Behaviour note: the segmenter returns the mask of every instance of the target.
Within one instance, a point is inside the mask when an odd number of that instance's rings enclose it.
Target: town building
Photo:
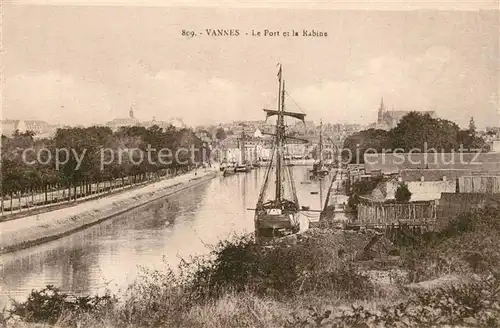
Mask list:
[[[123,118],[116,118],[111,121],[105,123],[105,125],[111,129],[111,130],[116,131],[120,129],[122,127],[139,126],[140,125],[140,121],[134,116],[134,111],[132,107],[131,107],[129,111],[129,117]]]
[[[129,113],[129,117],[121,118],[116,118],[110,121],[105,123],[105,126],[109,127],[112,131],[116,131],[123,127],[141,126],[144,127],[149,128],[153,126],[157,126],[163,129],[173,126],[179,129],[186,128],[186,124],[178,117],[165,121],[158,120],[154,117],[149,121],[142,121],[135,117],[134,110],[131,106]]]
[[[156,126],[160,128],[165,129],[172,125],[169,122],[157,120],[156,119],[154,116],[151,121],[144,121],[139,124],[141,126],[143,126],[147,128],[152,128],[150,127]]]
[[[500,172],[500,153],[436,153],[431,152],[427,153],[364,153],[364,162],[365,172],[368,174],[379,171],[385,175],[396,174],[405,169],[442,169],[457,170],[464,169],[473,171],[494,172]]]
[[[14,120],[8,119],[6,120],[2,120],[2,127],[1,125],[2,130],[1,131],[2,135],[4,135],[8,137],[10,137],[17,131],[21,133],[23,133],[27,131],[25,121],[21,120]]]
[[[34,138],[37,139],[45,138],[49,138],[53,137],[57,130],[57,126],[49,124],[45,121],[41,120],[17,120],[8,119],[2,120],[1,129],[1,134],[11,138],[15,132],[24,133],[30,131],[34,133]]]

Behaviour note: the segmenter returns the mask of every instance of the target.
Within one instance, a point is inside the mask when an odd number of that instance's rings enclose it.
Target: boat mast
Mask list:
[[[323,167],[322,166],[322,118],[320,121],[320,131],[319,148],[320,153],[319,156],[319,168]]]
[[[244,129],[245,125],[243,123],[239,125],[243,126],[242,127],[241,145],[241,162],[242,164],[245,163],[246,158],[245,157],[245,133]]]
[[[276,191],[275,199],[278,204],[281,204],[282,193],[281,186],[281,179],[282,153],[283,147],[282,143],[283,139],[282,131],[284,126],[283,120],[284,102],[284,81],[282,81],[282,68],[280,63],[278,75],[279,80],[278,103],[278,110],[276,132],[276,139],[277,155],[276,172],[275,193]]]

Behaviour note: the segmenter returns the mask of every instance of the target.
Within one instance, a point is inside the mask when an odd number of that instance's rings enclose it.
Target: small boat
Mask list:
[[[250,172],[251,168],[249,165],[250,164],[237,164],[235,168],[235,172]]]
[[[323,153],[322,136],[322,121],[321,119],[320,126],[320,130],[319,151],[319,162],[313,164],[313,167],[311,171],[313,175],[321,177],[321,176],[325,176],[329,174],[329,170],[325,164],[324,166],[323,160],[323,156],[322,151]]]
[[[247,138],[244,128],[245,128],[245,124],[241,123],[239,124],[242,126],[242,130],[241,137],[237,140],[239,140],[241,157],[240,162],[236,165],[235,170],[237,172],[250,172],[251,170],[251,165],[246,159],[245,142]]]
[[[233,166],[229,166],[224,169],[223,174],[224,177],[228,176],[233,175],[236,173],[235,167]]]
[[[329,174],[329,170],[321,163],[315,163],[314,165],[313,163],[313,168],[311,171],[313,175],[318,176],[324,176]]]
[[[320,193],[317,191],[312,191],[309,193],[314,195]]]

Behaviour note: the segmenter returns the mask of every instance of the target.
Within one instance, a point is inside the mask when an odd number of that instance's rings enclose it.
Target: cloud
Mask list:
[[[440,46],[430,48],[419,56],[412,56],[403,59],[390,55],[373,58],[353,72],[350,79],[342,81],[329,81],[292,90],[292,96],[305,108],[311,113],[310,117],[316,120],[322,118],[331,121],[337,121],[367,123],[375,121],[381,97],[384,97],[386,107],[405,110],[436,110],[440,116],[463,123],[470,118],[468,110],[473,111],[474,107],[463,109],[460,118],[456,116],[454,101],[464,93],[473,83],[475,76],[472,72],[464,70],[462,58],[448,48]],[[465,107],[469,104],[480,101],[481,94],[470,94],[466,101]]]
[[[54,71],[43,74],[20,74],[5,78],[3,106],[2,110],[3,118],[20,119],[35,119],[48,120],[52,123],[74,122],[76,115],[82,124],[99,123],[105,116],[105,112],[110,110],[110,105],[105,88],[101,85],[83,80],[76,80],[71,76]]]
[[[205,123],[235,120],[242,117],[242,112],[250,101],[249,92],[239,85],[227,79],[216,77],[206,78],[196,72],[176,70],[162,70],[154,75],[147,75],[139,81],[137,86],[140,90],[140,99],[137,100],[138,116],[154,116],[158,119],[166,119],[170,117],[181,116],[187,124],[193,125]]]

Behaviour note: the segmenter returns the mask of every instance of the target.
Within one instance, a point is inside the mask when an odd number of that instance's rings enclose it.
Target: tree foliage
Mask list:
[[[410,191],[407,184],[405,183],[401,183],[398,187],[395,193],[395,197],[396,201],[401,202],[409,202],[411,198],[412,193]]]
[[[474,119],[472,116],[469,123],[469,130],[468,128],[469,133],[473,136],[475,136],[476,132],[476,128],[475,124]]]
[[[360,196],[365,195],[371,192],[377,187],[379,183],[383,181],[383,176],[377,176],[371,178],[367,180],[362,180],[354,182],[348,191],[348,205],[352,210],[356,210],[360,200]]]
[[[364,163],[363,155],[367,150],[371,150],[373,152],[381,152],[391,147],[390,135],[386,131],[379,129],[369,129],[367,130],[361,131],[350,136],[344,141],[344,150],[342,155],[344,159],[350,159],[349,163],[356,163],[360,164]]]
[[[222,127],[219,127],[216,132],[216,139],[220,141],[221,141],[227,138],[226,133]]]
[[[457,124],[448,120],[432,117],[426,113],[410,112],[402,118],[396,127],[388,131],[372,129],[364,130],[347,137],[344,143],[344,151],[343,155],[344,161],[351,152],[349,163],[357,163],[362,164],[364,155],[369,149],[372,153],[391,152],[408,152],[411,150],[417,150],[420,152],[434,152],[469,151],[488,151],[489,149],[484,140],[476,135],[473,119],[471,119],[471,124],[467,130],[461,130]]]
[[[141,127],[123,127],[114,133],[107,127],[94,126],[85,128],[70,128],[58,129],[54,137],[49,139],[34,140],[32,132],[16,133],[11,137],[2,136],[1,171],[2,169],[1,185],[2,195],[8,195],[21,191],[45,188],[49,184],[57,184],[65,186],[114,179],[127,176],[153,173],[163,169],[184,170],[202,160],[203,149],[208,156],[208,150],[202,142],[191,129],[170,127],[165,129],[154,126],[149,128]],[[167,149],[172,153],[170,157],[165,158],[165,152],[160,156],[160,149]],[[189,151],[193,146],[195,150],[193,159]],[[56,166],[55,157],[59,158],[60,165]],[[179,151],[176,159],[175,154],[182,147],[187,151]]]

